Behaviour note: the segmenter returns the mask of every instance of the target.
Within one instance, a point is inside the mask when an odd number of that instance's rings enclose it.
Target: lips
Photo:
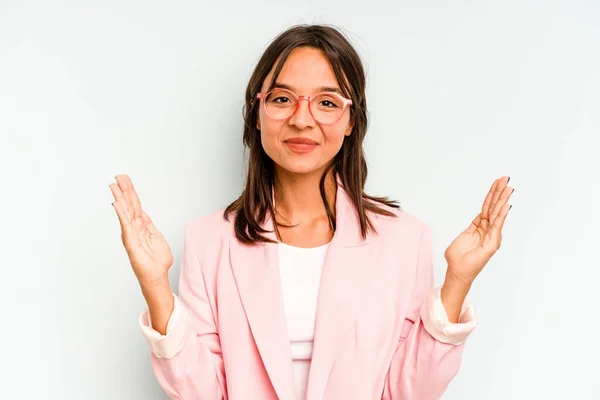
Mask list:
[[[317,145],[317,142],[314,141],[307,138],[303,138],[299,137],[297,138],[293,138],[286,140],[287,143],[294,144],[313,145]]]
[[[318,147],[318,143],[316,141],[306,138],[298,137],[288,139],[284,142],[287,148],[292,152],[298,154],[306,154],[311,152]]]

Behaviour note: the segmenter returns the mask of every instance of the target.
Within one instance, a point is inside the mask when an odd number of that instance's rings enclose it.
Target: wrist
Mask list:
[[[445,280],[441,289],[440,296],[449,318],[450,322],[456,323],[459,320],[463,304],[471,287],[472,282],[456,276],[449,271],[447,271]]]
[[[463,274],[459,273],[456,268],[453,267],[453,264],[449,263],[448,262],[445,276],[445,280],[454,285],[462,286],[466,286],[470,287],[474,280],[474,278],[468,277]]]
[[[144,283],[140,282],[142,292],[148,306],[149,318],[151,321],[151,327],[162,335],[166,335],[169,320],[173,312],[175,306],[173,293],[172,293],[168,279],[162,279],[162,278],[149,283]]]
[[[471,288],[471,285],[462,281],[450,278],[445,280],[441,288],[441,296],[444,302],[452,303],[456,305],[461,305],[465,299]]]
[[[146,299],[150,297],[159,297],[165,293],[171,293],[170,283],[167,275],[152,281],[140,281],[139,283],[143,294]]]

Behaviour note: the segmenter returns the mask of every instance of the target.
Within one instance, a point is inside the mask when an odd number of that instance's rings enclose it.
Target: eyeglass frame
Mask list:
[[[346,98],[338,93],[330,91],[324,91],[311,95],[299,95],[288,89],[276,87],[266,92],[261,92],[257,93],[256,97],[262,104],[265,112],[269,118],[279,121],[287,120],[293,117],[298,110],[301,100],[307,100],[309,112],[314,120],[323,125],[331,125],[337,123],[343,116],[347,107],[353,104],[352,100]],[[311,105],[314,98],[323,94],[330,94],[340,98],[343,103],[342,111],[338,119],[329,123],[324,123],[317,121],[313,114]],[[267,111],[265,99],[273,90],[278,90],[290,93],[296,100],[296,107],[289,117],[283,118],[274,118]]]

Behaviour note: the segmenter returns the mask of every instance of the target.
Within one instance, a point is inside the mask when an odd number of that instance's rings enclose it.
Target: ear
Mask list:
[[[350,136],[351,133],[354,126],[354,122],[355,121],[351,120],[348,125],[348,127],[345,133],[345,136]]]

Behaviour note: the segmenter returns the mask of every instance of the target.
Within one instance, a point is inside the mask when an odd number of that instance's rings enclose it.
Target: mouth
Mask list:
[[[318,143],[310,139],[306,138],[302,138],[298,137],[300,138],[292,138],[285,141],[287,143],[295,144],[312,145],[317,145]]]
[[[289,150],[294,153],[299,154],[305,154],[311,152],[318,147],[318,143],[316,141],[306,138],[302,138],[298,137],[296,138],[292,138],[283,142]]]

